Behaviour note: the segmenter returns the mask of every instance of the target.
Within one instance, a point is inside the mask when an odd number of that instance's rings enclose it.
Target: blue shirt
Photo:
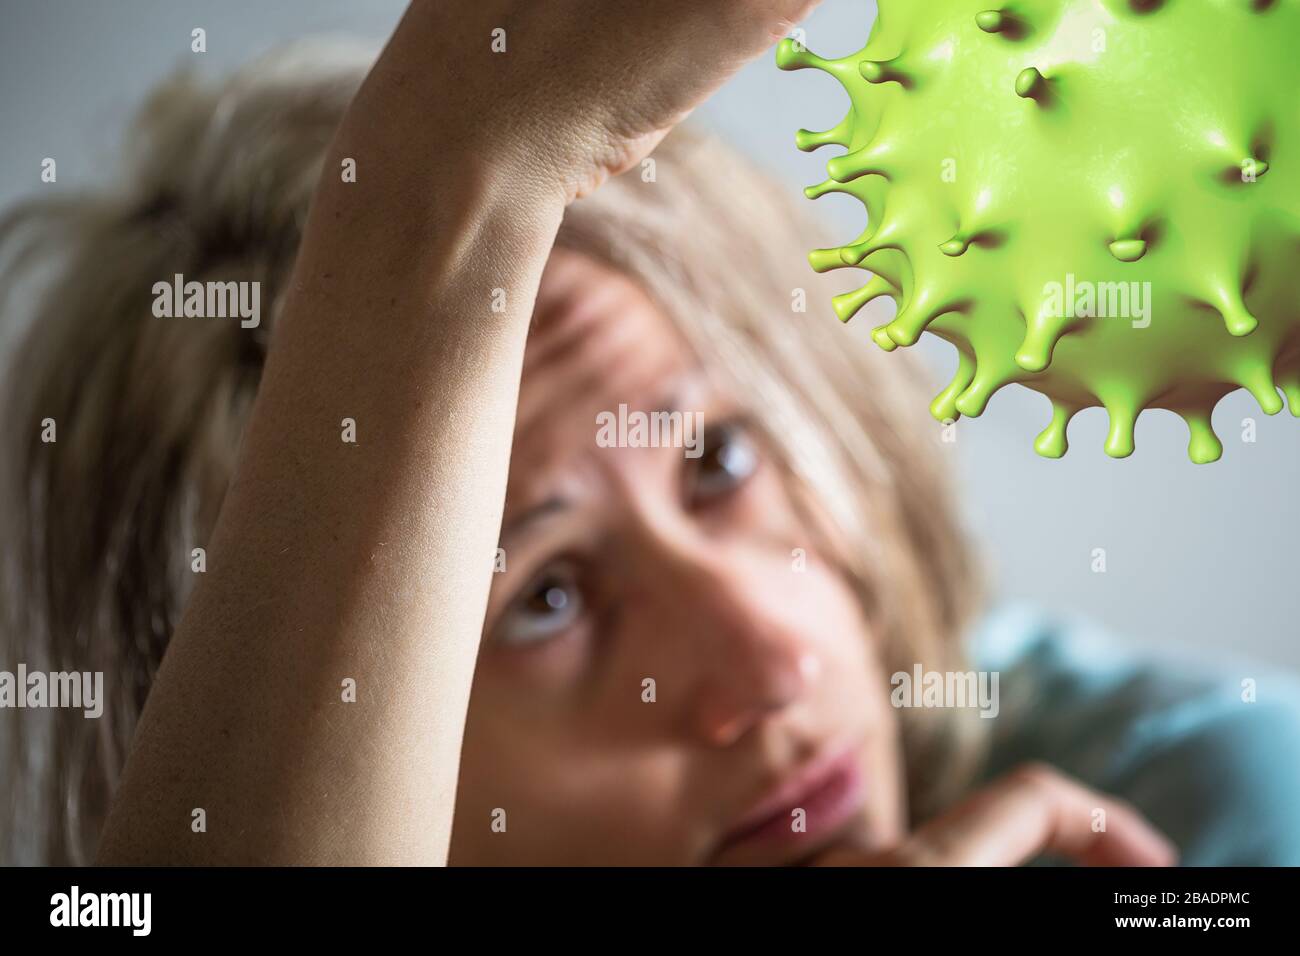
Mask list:
[[[1182,865],[1300,865],[1300,683],[1270,667],[1232,662],[1213,668],[1125,650],[1110,637],[1079,621],[1049,617],[1028,608],[1012,607],[996,613],[979,629],[972,646],[972,660],[978,669],[1000,672],[1000,713],[993,721],[993,746],[985,780],[1030,760],[1048,763],[1097,790],[1127,800],[1179,847]]]

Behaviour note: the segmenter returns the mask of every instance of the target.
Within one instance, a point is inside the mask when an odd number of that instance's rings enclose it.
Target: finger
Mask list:
[[[1176,863],[1177,853],[1172,844],[1134,810],[1118,800],[1095,793],[1047,767],[1031,765],[1010,774],[940,818],[919,829],[900,851],[906,862],[923,865],[1005,866],[1019,865],[1043,853],[1053,853],[1089,866],[1168,866]]]

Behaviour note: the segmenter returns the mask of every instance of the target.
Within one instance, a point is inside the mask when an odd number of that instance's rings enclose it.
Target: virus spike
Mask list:
[[[859,289],[836,296],[832,299],[832,305],[840,320],[846,323],[871,301],[884,296],[898,296],[899,292],[890,281],[877,274],[865,285]]]
[[[901,346],[908,347],[915,344],[928,325],[940,315],[949,310],[939,294],[927,287],[921,287],[915,292],[905,308],[900,309],[893,321],[886,326],[887,332],[891,339]]]
[[[881,138],[854,152],[833,158],[827,164],[827,171],[832,179],[841,183],[847,183],[868,175],[879,175],[889,179],[895,178],[891,160],[895,159],[898,150],[894,140]]]
[[[779,69],[786,71],[794,71],[806,69],[815,69],[837,76],[836,64],[813,53],[792,38],[788,37],[781,40],[776,49],[776,64]]]
[[[828,180],[821,183],[806,187],[803,191],[805,197],[810,200],[816,200],[829,193],[838,192],[845,192],[840,188],[841,184],[833,180]]]
[[[1030,67],[1021,71],[1018,75],[1015,82],[1015,90],[1018,96],[1027,99],[1031,99],[1041,103],[1045,101],[1049,90],[1048,81],[1037,68]]]
[[[1275,415],[1283,409],[1283,401],[1277,390],[1272,374],[1266,366],[1258,365],[1245,371],[1239,378],[1237,384],[1249,391],[1266,415]]]
[[[969,235],[958,233],[948,240],[940,244],[938,248],[944,255],[955,258],[963,255],[968,250],[973,238]]]
[[[823,273],[840,268],[844,268],[846,264],[842,256],[844,250],[840,247],[820,249],[812,250],[808,256],[809,262],[814,272]]]
[[[986,10],[977,14],[975,20],[979,28],[985,32],[991,34],[1001,32],[1009,26],[1008,19],[1001,10]]]
[[[1105,406],[1109,419],[1109,429],[1104,448],[1106,454],[1113,458],[1126,458],[1134,452],[1134,431],[1137,417],[1142,407],[1141,403],[1130,400],[1118,400]]]
[[[1288,406],[1293,417],[1300,418],[1300,372],[1291,372],[1284,375],[1279,379],[1278,384],[1285,396]]]
[[[958,419],[961,415],[956,406],[956,399],[968,389],[975,376],[976,366],[974,358],[963,350],[958,350],[958,367],[950,383],[935,397],[930,406],[931,415],[940,422]]]
[[[888,336],[886,324],[872,330],[872,339],[883,351],[892,352],[898,348],[897,344]]]
[[[1230,334],[1235,337],[1241,337],[1251,334],[1258,326],[1258,321],[1247,309],[1240,293],[1233,287],[1220,283],[1213,288],[1210,304],[1220,312],[1224,320],[1225,326]]]
[[[818,132],[802,129],[798,130],[795,135],[796,148],[804,152],[811,152],[827,145],[836,145],[848,148],[854,123],[852,113],[838,124],[830,129]]]
[[[1019,367],[1030,372],[1041,372],[1049,367],[1056,346],[1067,329],[1074,320],[1067,316],[1056,316],[1045,310],[1040,310],[1033,318],[1027,321],[1025,335],[1013,359]]]
[[[955,407],[962,414],[976,419],[982,414],[993,394],[1005,384],[1008,379],[993,373],[985,363],[977,363],[976,373],[972,382],[956,399]]]
[[[1267,161],[1254,157],[1248,156],[1231,171],[1234,175],[1235,179],[1241,180],[1241,173],[1248,168],[1253,172],[1253,177],[1257,180],[1265,175],[1271,167]]]
[[[1056,459],[1061,458],[1068,450],[1067,430],[1070,421],[1080,408],[1076,405],[1059,400],[1051,400],[1052,414],[1050,423],[1037,437],[1034,443],[1034,450],[1042,457]]]
[[[1212,427],[1210,413],[1203,411],[1194,412],[1188,411],[1181,414],[1189,429],[1189,439],[1188,454],[1191,461],[1197,464],[1206,464],[1219,460],[1223,451],[1222,445]]]
[[[1145,240],[1139,239],[1120,239],[1110,243],[1108,248],[1113,257],[1122,262],[1130,263],[1139,261],[1144,257],[1147,251],[1147,244]]]
[[[907,230],[901,217],[885,218],[878,228],[865,239],[840,249],[841,260],[845,265],[856,266],[875,253],[887,249],[902,249],[903,237]]]
[[[913,86],[913,79],[910,73],[902,67],[898,59],[884,61],[870,60],[862,60],[859,65],[859,74],[871,84],[881,84],[891,82],[897,82],[906,88]]]

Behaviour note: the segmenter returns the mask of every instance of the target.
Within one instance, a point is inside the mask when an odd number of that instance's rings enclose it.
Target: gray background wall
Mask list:
[[[1226,398],[1213,418],[1225,445],[1224,460],[1197,468],[1186,461],[1184,425],[1168,413],[1146,412],[1138,426],[1138,452],[1127,461],[1111,461],[1101,451],[1107,423],[1101,410],[1086,411],[1072,424],[1072,452],[1061,462],[1037,459],[1031,441],[1047,420],[1046,400],[1019,388],[998,395],[983,418],[959,425],[956,457],[970,526],[978,534],[1000,595],[1088,614],[1130,642],[1242,653],[1300,669],[1300,585],[1295,558],[1300,502],[1294,492],[1300,472],[1300,425],[1287,414],[1267,419],[1243,392]],[[348,33],[381,40],[404,7],[401,0],[0,0],[0,208],[40,188],[72,189],[109,173],[126,119],[154,81],[181,64],[216,73],[289,39],[313,33]],[[848,103],[832,79],[810,71],[785,75],[767,57],[749,67],[700,112],[703,119],[789,183],[791,189],[822,180],[827,151],[805,156],[791,146],[796,127],[827,128],[842,116]],[[872,0],[829,0],[806,24],[810,49],[829,57],[860,49],[876,11]],[[862,208],[845,196],[828,196],[816,205],[846,240],[863,226]],[[956,363],[950,348],[930,341],[918,347],[944,377]],[[59,183],[53,188],[39,184],[39,164],[46,155],[59,160]],[[209,51],[200,57],[189,51],[190,29],[205,27]],[[1249,415],[1259,422],[1256,444],[1240,442],[1240,421]],[[1091,551],[1107,549],[1108,573],[1090,571]],[[870,321],[859,317],[865,349]],[[843,273],[845,289],[854,285],[854,274]]]

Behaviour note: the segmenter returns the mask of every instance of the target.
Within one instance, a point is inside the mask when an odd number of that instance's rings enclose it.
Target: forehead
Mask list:
[[[524,360],[510,478],[510,491],[516,494],[562,465],[590,453],[596,448],[597,415],[625,404],[631,409],[656,410],[670,403],[702,402],[702,373],[687,344],[673,322],[633,279],[580,253],[559,249],[553,252],[542,281]]]

